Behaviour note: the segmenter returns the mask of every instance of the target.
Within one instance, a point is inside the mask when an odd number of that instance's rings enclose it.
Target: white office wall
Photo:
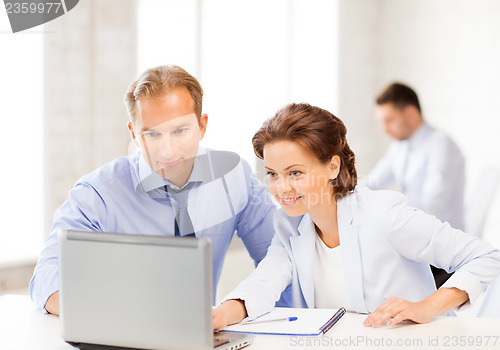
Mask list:
[[[0,80],[0,99],[2,119],[2,135],[0,139],[0,148],[2,152],[2,169],[0,173],[1,197],[0,221],[2,225],[0,232],[0,267],[25,261],[33,261],[41,247],[43,235],[43,188],[44,170],[43,147],[44,138],[43,123],[43,61],[43,26],[13,35],[6,12],[0,12]],[[2,275],[0,271],[0,290],[3,283]]]
[[[168,64],[175,64],[181,66],[193,75],[198,76],[199,64],[199,44],[198,39],[199,33],[198,0],[138,0],[137,5],[137,61],[136,74],[138,75],[148,68]]]
[[[347,126],[348,132],[347,137],[349,145],[356,155],[356,164],[359,178],[366,175],[376,162],[384,153],[389,143],[373,116],[374,101],[373,103],[374,92],[378,86],[380,78],[380,67],[382,63],[378,42],[380,37],[379,23],[380,15],[383,9],[379,0],[368,1],[362,0],[340,0],[338,14],[339,18],[338,77],[338,107],[337,116],[341,118]]]

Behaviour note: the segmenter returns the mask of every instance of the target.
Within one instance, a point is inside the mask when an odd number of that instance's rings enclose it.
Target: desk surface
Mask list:
[[[408,324],[392,327],[383,326],[376,329],[366,328],[362,325],[365,316],[351,313],[347,313],[324,337],[299,337],[260,335],[255,338],[255,343],[246,349],[250,350],[271,349],[326,349],[330,348],[343,349],[474,349],[500,349],[500,319],[458,318],[438,317],[428,324]],[[27,296],[11,295],[0,296],[0,349],[25,349],[34,350],[43,349],[52,350],[75,349],[63,341],[59,333],[59,317],[45,314],[41,310],[36,310]]]

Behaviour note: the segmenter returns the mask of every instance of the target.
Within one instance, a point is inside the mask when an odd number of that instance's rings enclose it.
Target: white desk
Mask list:
[[[425,325],[409,324],[393,327],[366,328],[361,324],[366,316],[348,313],[323,337],[257,336],[253,345],[247,348],[248,350],[273,349],[360,349],[473,349],[500,349],[500,319],[454,318],[440,317]],[[59,318],[36,310],[27,296],[8,295],[0,297],[0,349],[19,349],[34,350],[45,349],[50,350],[75,349],[63,341],[59,333]]]

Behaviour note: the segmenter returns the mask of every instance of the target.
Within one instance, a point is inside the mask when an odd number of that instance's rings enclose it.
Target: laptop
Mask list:
[[[240,334],[213,333],[212,320],[212,252],[210,240],[206,239],[73,231],[59,232],[60,314],[61,333],[64,340],[74,346],[83,349],[150,349],[213,350],[240,349],[252,343],[252,337]]]

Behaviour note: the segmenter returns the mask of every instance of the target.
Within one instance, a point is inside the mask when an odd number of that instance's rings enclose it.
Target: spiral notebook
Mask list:
[[[345,308],[335,309],[309,309],[305,308],[301,309],[293,308],[275,308],[273,311],[247,323],[240,323],[224,328],[221,332],[227,332],[253,334],[289,335],[304,336],[316,336],[324,334],[335,325],[346,312]],[[296,319],[293,322],[286,319]]]

